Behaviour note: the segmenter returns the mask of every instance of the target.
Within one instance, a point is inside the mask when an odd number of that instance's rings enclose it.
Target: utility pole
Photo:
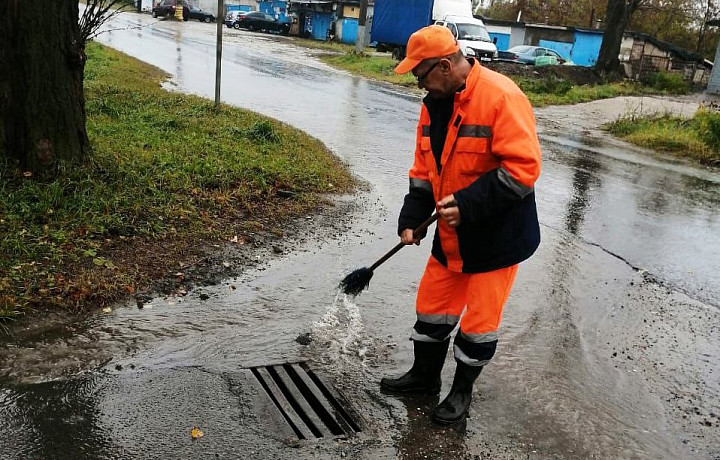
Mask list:
[[[222,28],[224,17],[223,10],[224,12],[224,0],[218,0],[218,7],[216,17],[217,27],[216,60],[216,68],[215,91],[215,108],[219,107],[220,103],[221,75],[222,47]]]
[[[358,21],[358,29],[355,50],[356,53],[362,53],[364,49],[365,45],[365,35],[367,12],[368,0],[360,0],[360,9]]]

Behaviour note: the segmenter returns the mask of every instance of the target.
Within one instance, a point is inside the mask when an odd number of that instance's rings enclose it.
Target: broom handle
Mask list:
[[[406,245],[402,242],[400,242],[372,265],[368,270],[373,271],[395,254]],[[431,224],[438,220],[439,214],[436,212],[417,227],[413,231],[414,236],[422,232],[428,228]],[[445,208],[457,206],[457,201],[451,201],[450,203],[446,204]]]

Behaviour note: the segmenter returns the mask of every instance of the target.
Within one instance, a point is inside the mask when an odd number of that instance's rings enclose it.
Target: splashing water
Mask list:
[[[366,334],[360,310],[348,295],[338,292],[330,306],[321,319],[313,323],[311,335],[314,343],[325,348],[324,359],[325,364],[338,365],[345,368],[349,364],[358,364],[364,368],[368,352],[373,345],[373,339]]]

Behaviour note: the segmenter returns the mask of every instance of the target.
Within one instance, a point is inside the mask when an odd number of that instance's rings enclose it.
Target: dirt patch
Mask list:
[[[588,67],[563,65],[545,66],[532,66],[499,61],[495,62],[483,63],[484,66],[507,76],[516,76],[528,78],[540,79],[551,78],[568,81],[575,85],[595,85],[602,84],[604,81],[594,69]]]

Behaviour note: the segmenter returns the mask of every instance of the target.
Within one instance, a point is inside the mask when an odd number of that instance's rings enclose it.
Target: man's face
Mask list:
[[[441,59],[429,59],[423,61],[415,67],[412,71],[417,80],[418,87],[427,91],[432,98],[439,99],[445,98],[450,92],[448,82],[449,70],[451,69],[450,60],[443,58]]]

